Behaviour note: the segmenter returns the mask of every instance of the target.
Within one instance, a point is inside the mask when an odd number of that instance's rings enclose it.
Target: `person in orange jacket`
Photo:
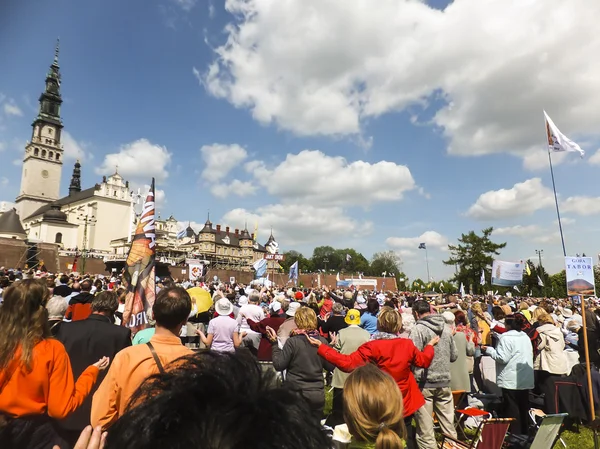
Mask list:
[[[56,432],[54,420],[63,419],[77,409],[88,395],[97,379],[99,372],[108,366],[109,359],[104,357],[86,369],[75,382],[73,378],[70,360],[62,343],[52,338],[48,326],[45,305],[51,295],[44,282],[36,279],[28,279],[14,284],[4,292],[0,316],[0,447],[26,447],[32,449],[51,448],[56,445],[61,449],[69,447]]]

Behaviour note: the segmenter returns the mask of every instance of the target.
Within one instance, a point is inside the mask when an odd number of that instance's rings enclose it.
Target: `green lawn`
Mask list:
[[[567,449],[594,449],[593,432],[589,429],[580,426],[580,433],[566,431],[562,433],[562,440],[566,443]],[[332,393],[326,389],[326,395],[325,414],[327,415],[331,412],[332,404]],[[563,445],[558,440],[553,449],[565,449]]]

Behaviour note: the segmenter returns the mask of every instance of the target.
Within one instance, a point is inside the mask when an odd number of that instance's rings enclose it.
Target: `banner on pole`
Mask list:
[[[594,270],[592,257],[565,257],[565,264],[566,271],[567,293],[568,296],[575,296],[579,295],[584,296],[595,296]]]
[[[512,287],[522,283],[524,264],[521,262],[511,262],[494,260],[492,270],[492,285],[495,285],[508,287]]]
[[[192,263],[194,264],[189,264],[189,280],[194,281],[201,277],[202,277],[204,265],[200,263]]]
[[[143,205],[142,214],[137,226],[126,262],[126,269],[124,274],[128,287],[122,321],[124,326],[131,328],[133,335],[148,326],[147,314],[153,306],[156,294],[155,285],[155,257],[156,245],[155,222],[155,186],[153,177],[151,186]]]

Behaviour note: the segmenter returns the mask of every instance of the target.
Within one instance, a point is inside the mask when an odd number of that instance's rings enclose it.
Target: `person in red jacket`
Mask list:
[[[254,321],[247,317],[247,322],[251,330],[256,332],[262,334],[257,354],[257,357],[260,362],[272,362],[272,346],[267,335],[267,327],[270,327],[277,332],[282,323],[286,320],[286,317],[280,315],[281,307],[281,302],[275,301],[269,305],[270,311],[270,316],[258,322]]]
[[[402,318],[397,311],[389,307],[383,307],[378,316],[377,327],[378,331],[372,336],[372,340],[360,346],[358,350],[348,355],[341,354],[331,347],[323,344],[318,340],[309,338],[311,344],[318,347],[318,354],[344,372],[349,372],[370,362],[375,364],[383,371],[391,375],[396,382],[403,396],[405,424],[407,429],[407,449],[416,448],[415,436],[412,430],[412,418],[414,413],[426,403],[411,370],[413,366],[428,368],[434,356],[434,346],[439,342],[439,337],[434,337],[425,347],[422,352],[417,349],[411,340],[398,337],[402,327]],[[417,428],[417,434],[421,430]]]

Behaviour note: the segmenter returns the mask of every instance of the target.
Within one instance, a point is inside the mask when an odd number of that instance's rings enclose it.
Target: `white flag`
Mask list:
[[[339,271],[336,276],[336,281],[339,282],[340,280],[340,278]]]
[[[514,287],[513,285],[513,289],[520,293],[520,292],[519,288],[515,285]]]
[[[465,289],[463,284],[461,281],[460,287],[460,291],[461,297],[464,297],[465,293]]]
[[[542,280],[539,275],[537,276],[538,280],[538,286],[543,287],[544,287],[544,284]]]
[[[485,277],[485,273],[483,269],[482,270],[480,280],[480,284],[483,285],[485,285],[486,280]]]
[[[578,152],[582,158],[586,152],[576,143],[560,132],[546,112],[544,111],[546,126],[546,131],[549,151],[556,152]]]

